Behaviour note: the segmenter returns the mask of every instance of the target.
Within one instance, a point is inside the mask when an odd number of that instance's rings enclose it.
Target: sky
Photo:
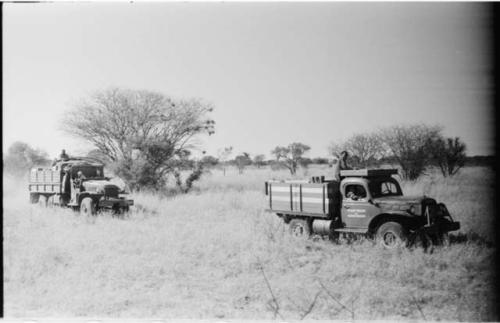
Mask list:
[[[356,133],[370,132],[391,125],[421,123],[443,126],[445,136],[459,136],[468,146],[468,155],[494,154],[493,86],[490,79],[492,53],[488,31],[490,21],[487,4],[471,3],[344,3],[326,2],[304,3],[6,3],[3,8],[3,152],[15,141],[22,141],[47,152],[53,158],[64,148],[71,154],[82,154],[93,147],[60,131],[63,116],[78,101],[96,91],[114,87],[157,91],[175,98],[200,98],[214,105],[215,135],[199,138],[199,150],[215,156],[222,147],[233,146],[235,153],[265,154],[270,159],[273,147],[299,141],[311,146],[309,157],[327,156],[329,143],[343,140]]]

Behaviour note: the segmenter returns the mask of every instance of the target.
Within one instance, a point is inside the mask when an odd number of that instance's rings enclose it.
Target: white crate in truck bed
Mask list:
[[[29,191],[31,192],[56,193],[60,193],[60,183],[61,185],[60,176],[60,172],[51,169],[43,168],[35,168],[30,171],[29,187]]]

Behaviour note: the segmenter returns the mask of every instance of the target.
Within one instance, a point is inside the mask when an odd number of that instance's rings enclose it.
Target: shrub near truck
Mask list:
[[[453,220],[445,205],[425,196],[405,197],[398,182],[392,175],[398,174],[396,169],[363,169],[359,170],[342,170],[340,181],[326,180],[322,177],[316,177],[309,181],[267,181],[265,186],[270,211],[281,217],[289,226],[290,234],[307,237],[313,234],[326,235],[335,238],[342,234],[360,234],[375,238],[385,249],[419,242],[423,245],[446,243],[447,239],[447,232],[460,229],[460,223]]]
[[[122,213],[129,210],[129,206],[133,205],[133,200],[126,199],[119,194],[127,194],[109,180],[111,179],[104,176],[103,164],[88,158],[70,158],[56,161],[51,168],[34,168],[30,171],[29,188],[31,203],[38,203],[43,206],[51,205],[56,205],[64,207],[71,207],[76,210],[85,215],[94,215],[100,210],[109,210],[115,213]]]

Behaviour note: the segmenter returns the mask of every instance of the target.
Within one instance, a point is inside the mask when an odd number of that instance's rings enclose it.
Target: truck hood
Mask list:
[[[118,196],[119,192],[121,191],[119,187],[116,185],[107,180],[101,179],[103,180],[85,180],[83,183],[84,190],[90,193],[94,193],[99,194],[103,193],[108,196]]]
[[[436,200],[422,196],[388,196],[385,197],[373,199],[373,202],[377,204],[383,211],[393,212],[394,211],[399,212],[403,211],[418,215],[423,211],[421,207],[424,200],[426,205],[429,203],[434,204]]]
[[[384,197],[374,198],[373,201],[377,203],[384,204],[408,204],[406,205],[415,204],[420,204],[427,197],[423,196],[388,196]]]
[[[85,180],[83,184],[85,188],[86,187],[100,187],[104,188],[105,186],[110,185],[117,186],[106,180]]]

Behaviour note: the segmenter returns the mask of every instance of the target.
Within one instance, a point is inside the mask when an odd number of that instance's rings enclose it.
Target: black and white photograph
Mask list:
[[[77,1],[73,2],[11,2],[2,4],[3,284],[3,319],[21,321],[76,321],[205,322],[384,321],[413,322],[436,321],[469,322],[500,321],[496,197],[495,82],[496,60],[495,2],[283,2]]]

